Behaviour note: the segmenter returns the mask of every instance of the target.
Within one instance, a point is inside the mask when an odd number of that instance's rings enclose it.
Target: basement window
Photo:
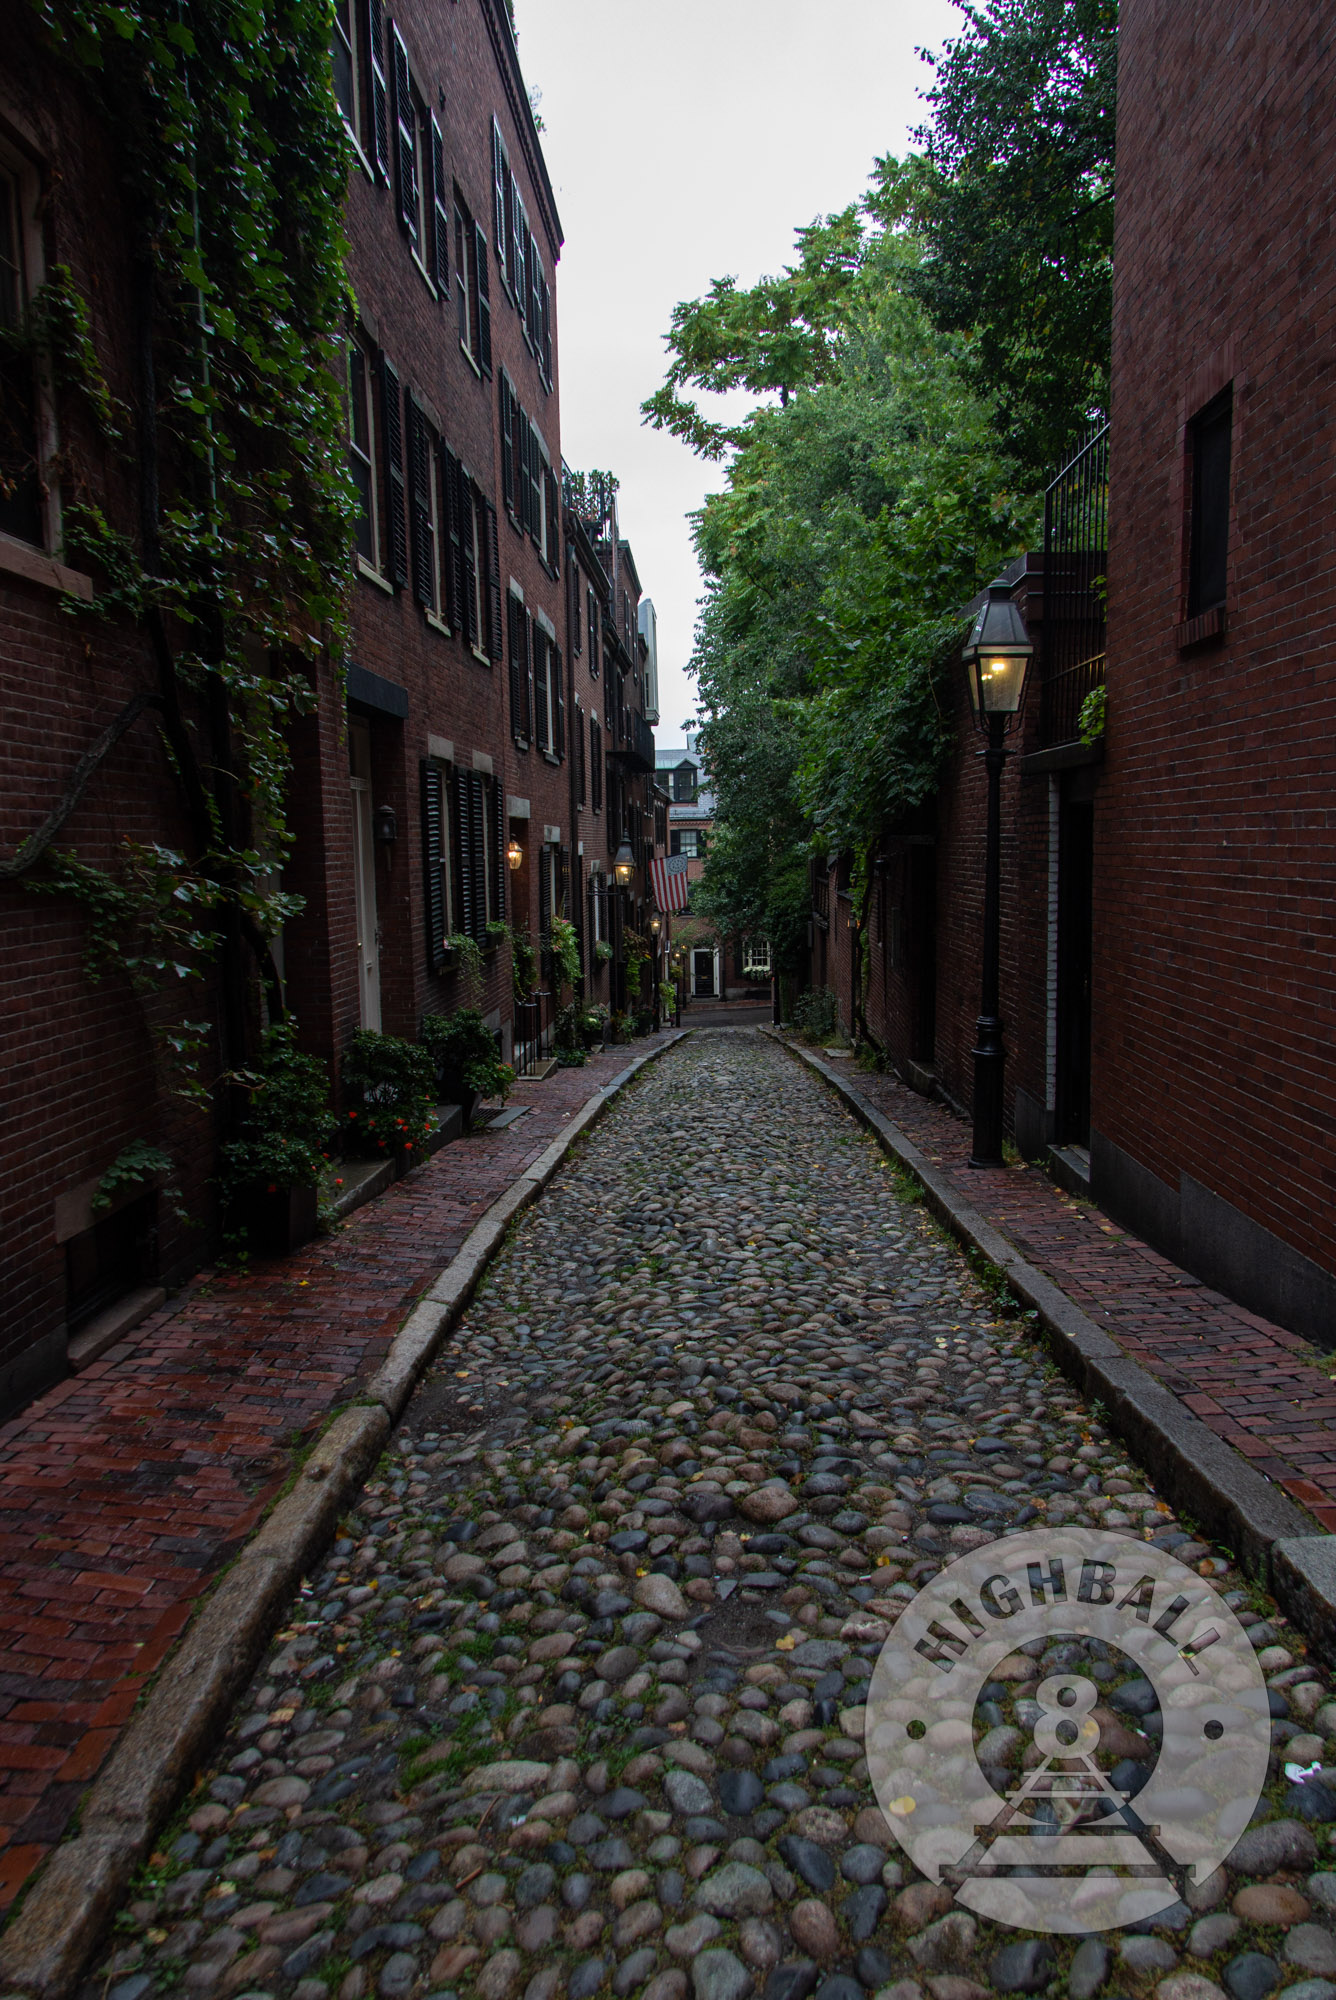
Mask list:
[[[156,1194],[150,1190],[69,1240],[66,1245],[67,1327],[71,1335],[129,1293],[156,1277],[157,1227]]]

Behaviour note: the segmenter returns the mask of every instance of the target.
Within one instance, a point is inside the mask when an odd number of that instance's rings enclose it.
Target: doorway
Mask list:
[[[366,1030],[381,1030],[379,934],[377,919],[370,727],[367,722],[349,718],[350,785],[352,796],[354,884],[360,1026]]]
[[[696,999],[715,997],[715,955],[712,949],[696,949],[693,953],[693,994]]]
[[[1094,821],[1093,799],[1070,796],[1065,791],[1059,806],[1058,904],[1056,1018],[1055,1137],[1057,1144],[1088,1147],[1090,1134]]]

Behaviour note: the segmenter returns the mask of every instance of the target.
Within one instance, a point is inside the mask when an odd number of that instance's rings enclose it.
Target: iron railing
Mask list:
[[[533,1077],[552,1054],[554,1018],[554,995],[549,991],[539,991],[515,1002],[514,1021],[514,1067],[518,1078]]]
[[[1088,695],[1105,681],[1105,658],[1109,427],[1107,423],[1094,430],[1046,490],[1044,542],[1043,674],[1040,723],[1041,748],[1077,741],[1081,709]]]

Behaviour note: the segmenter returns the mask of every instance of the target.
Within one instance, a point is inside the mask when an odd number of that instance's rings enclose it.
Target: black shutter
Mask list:
[[[400,379],[397,371],[387,358],[382,358],[382,407],[390,568],[391,581],[401,586],[408,582],[408,539],[406,511]]]
[[[487,651],[492,662],[499,662],[503,656],[503,638],[501,600],[501,578],[500,571],[497,509],[488,501],[484,500],[486,536],[488,626]]]
[[[541,285],[540,364],[543,378],[548,387],[552,387],[552,333],[551,292],[547,281],[543,278]]]
[[[535,711],[535,739],[538,747],[546,752],[550,747],[550,732],[549,671],[550,649],[548,638],[542,627],[535,623],[532,629],[533,679]]]
[[[586,786],[587,779],[584,717],[582,709],[577,699],[573,710],[571,728],[576,770],[576,789],[577,801],[582,808],[585,804],[587,795]]]
[[[462,630],[464,612],[463,605],[461,527],[458,502],[459,462],[451,450],[442,444],[440,456],[440,466],[442,497],[442,517],[445,524],[445,545],[443,553],[447,621],[457,636]]]
[[[476,933],[474,910],[474,886],[475,876],[470,805],[470,790],[474,773],[455,770],[453,791],[457,897],[456,922],[458,931],[472,938]]]
[[[506,281],[506,251],[507,235],[505,203],[506,157],[497,119],[493,117],[491,124],[491,149],[493,208],[493,239],[497,247],[497,266],[504,285]]]
[[[543,962],[544,978],[550,981],[552,977],[550,935],[552,911],[551,886],[551,850],[545,847],[539,849],[539,944]]]
[[[478,338],[476,358],[485,375],[492,375],[491,315],[488,246],[486,236],[480,225],[475,225],[477,314],[478,318]]]
[[[549,674],[553,713],[553,751],[558,758],[565,758],[565,708],[563,684],[563,661],[561,649],[556,646],[549,646]]]
[[[425,608],[434,608],[435,593],[432,566],[431,523],[431,439],[427,422],[410,391],[405,400],[409,471],[409,501],[414,597]]]
[[[441,769],[435,764],[424,760],[421,765],[424,907],[426,926],[427,965],[429,972],[438,971],[443,963],[447,916],[445,890],[442,873],[445,798]]]
[[[601,811],[603,802],[603,775],[601,733],[600,726],[596,717],[590,716],[591,806],[594,811]]]
[[[468,279],[468,255],[465,218],[457,205],[454,210],[456,295],[458,336],[462,346],[467,350],[471,346],[470,308],[470,291]]]
[[[488,837],[492,831],[488,823],[488,803],[482,772],[473,769],[468,776],[468,817],[472,839],[472,859],[474,863],[474,927],[468,934],[475,944],[482,944],[488,925]]]
[[[433,276],[442,296],[448,303],[450,292],[449,229],[449,208],[445,174],[443,138],[437,117],[433,113],[430,118],[430,157],[433,185]]]
[[[511,287],[518,309],[523,319],[527,284],[525,246],[527,230],[523,208],[513,174],[508,177],[511,228],[509,254]]]
[[[416,248],[418,233],[418,202],[415,115],[407,50],[396,24],[391,20],[391,107],[394,132],[399,223]]]
[[[496,921],[504,922],[506,917],[506,879],[508,868],[506,853],[506,826],[502,785],[499,778],[493,781],[489,794],[492,814],[493,856],[492,882],[493,888],[491,913]]]
[[[514,424],[514,406],[508,377],[503,371],[498,378],[498,394],[501,428],[501,457],[503,504],[513,520],[516,513],[513,428]]]
[[[521,601],[509,592],[506,599],[508,623],[511,726],[516,742],[522,747],[527,747],[528,735],[525,716],[525,666],[523,648],[524,610]]]
[[[526,732],[531,742],[536,741],[536,715],[534,673],[534,642],[535,628],[531,614],[525,610],[523,622],[525,673],[525,700]]]
[[[474,491],[471,480],[461,471],[459,482],[459,505],[463,566],[462,582],[464,617],[464,635],[470,647],[477,647],[479,643],[474,511],[475,507]]]
[[[560,527],[558,485],[554,470],[549,466],[544,468],[544,479],[546,510],[546,526],[548,565],[554,577],[559,573],[559,549]]]
[[[557,890],[558,914],[569,917],[570,909],[570,849],[565,846],[556,851],[556,862],[558,874]]]
[[[375,167],[386,184],[390,179],[390,145],[387,80],[385,58],[383,17],[381,0],[369,0],[368,9],[372,115],[371,120],[371,136]]]

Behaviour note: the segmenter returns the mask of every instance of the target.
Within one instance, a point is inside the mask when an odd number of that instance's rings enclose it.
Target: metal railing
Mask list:
[[[539,991],[515,1002],[513,1032],[514,1038],[514,1067],[518,1078],[533,1077],[552,1054],[554,1018],[554,995],[549,991]]]
[[[1109,427],[1107,423],[1094,430],[1046,489],[1044,544],[1043,649],[1040,731],[1042,748],[1078,740],[1080,712],[1087,696],[1104,682],[1108,516]]]

